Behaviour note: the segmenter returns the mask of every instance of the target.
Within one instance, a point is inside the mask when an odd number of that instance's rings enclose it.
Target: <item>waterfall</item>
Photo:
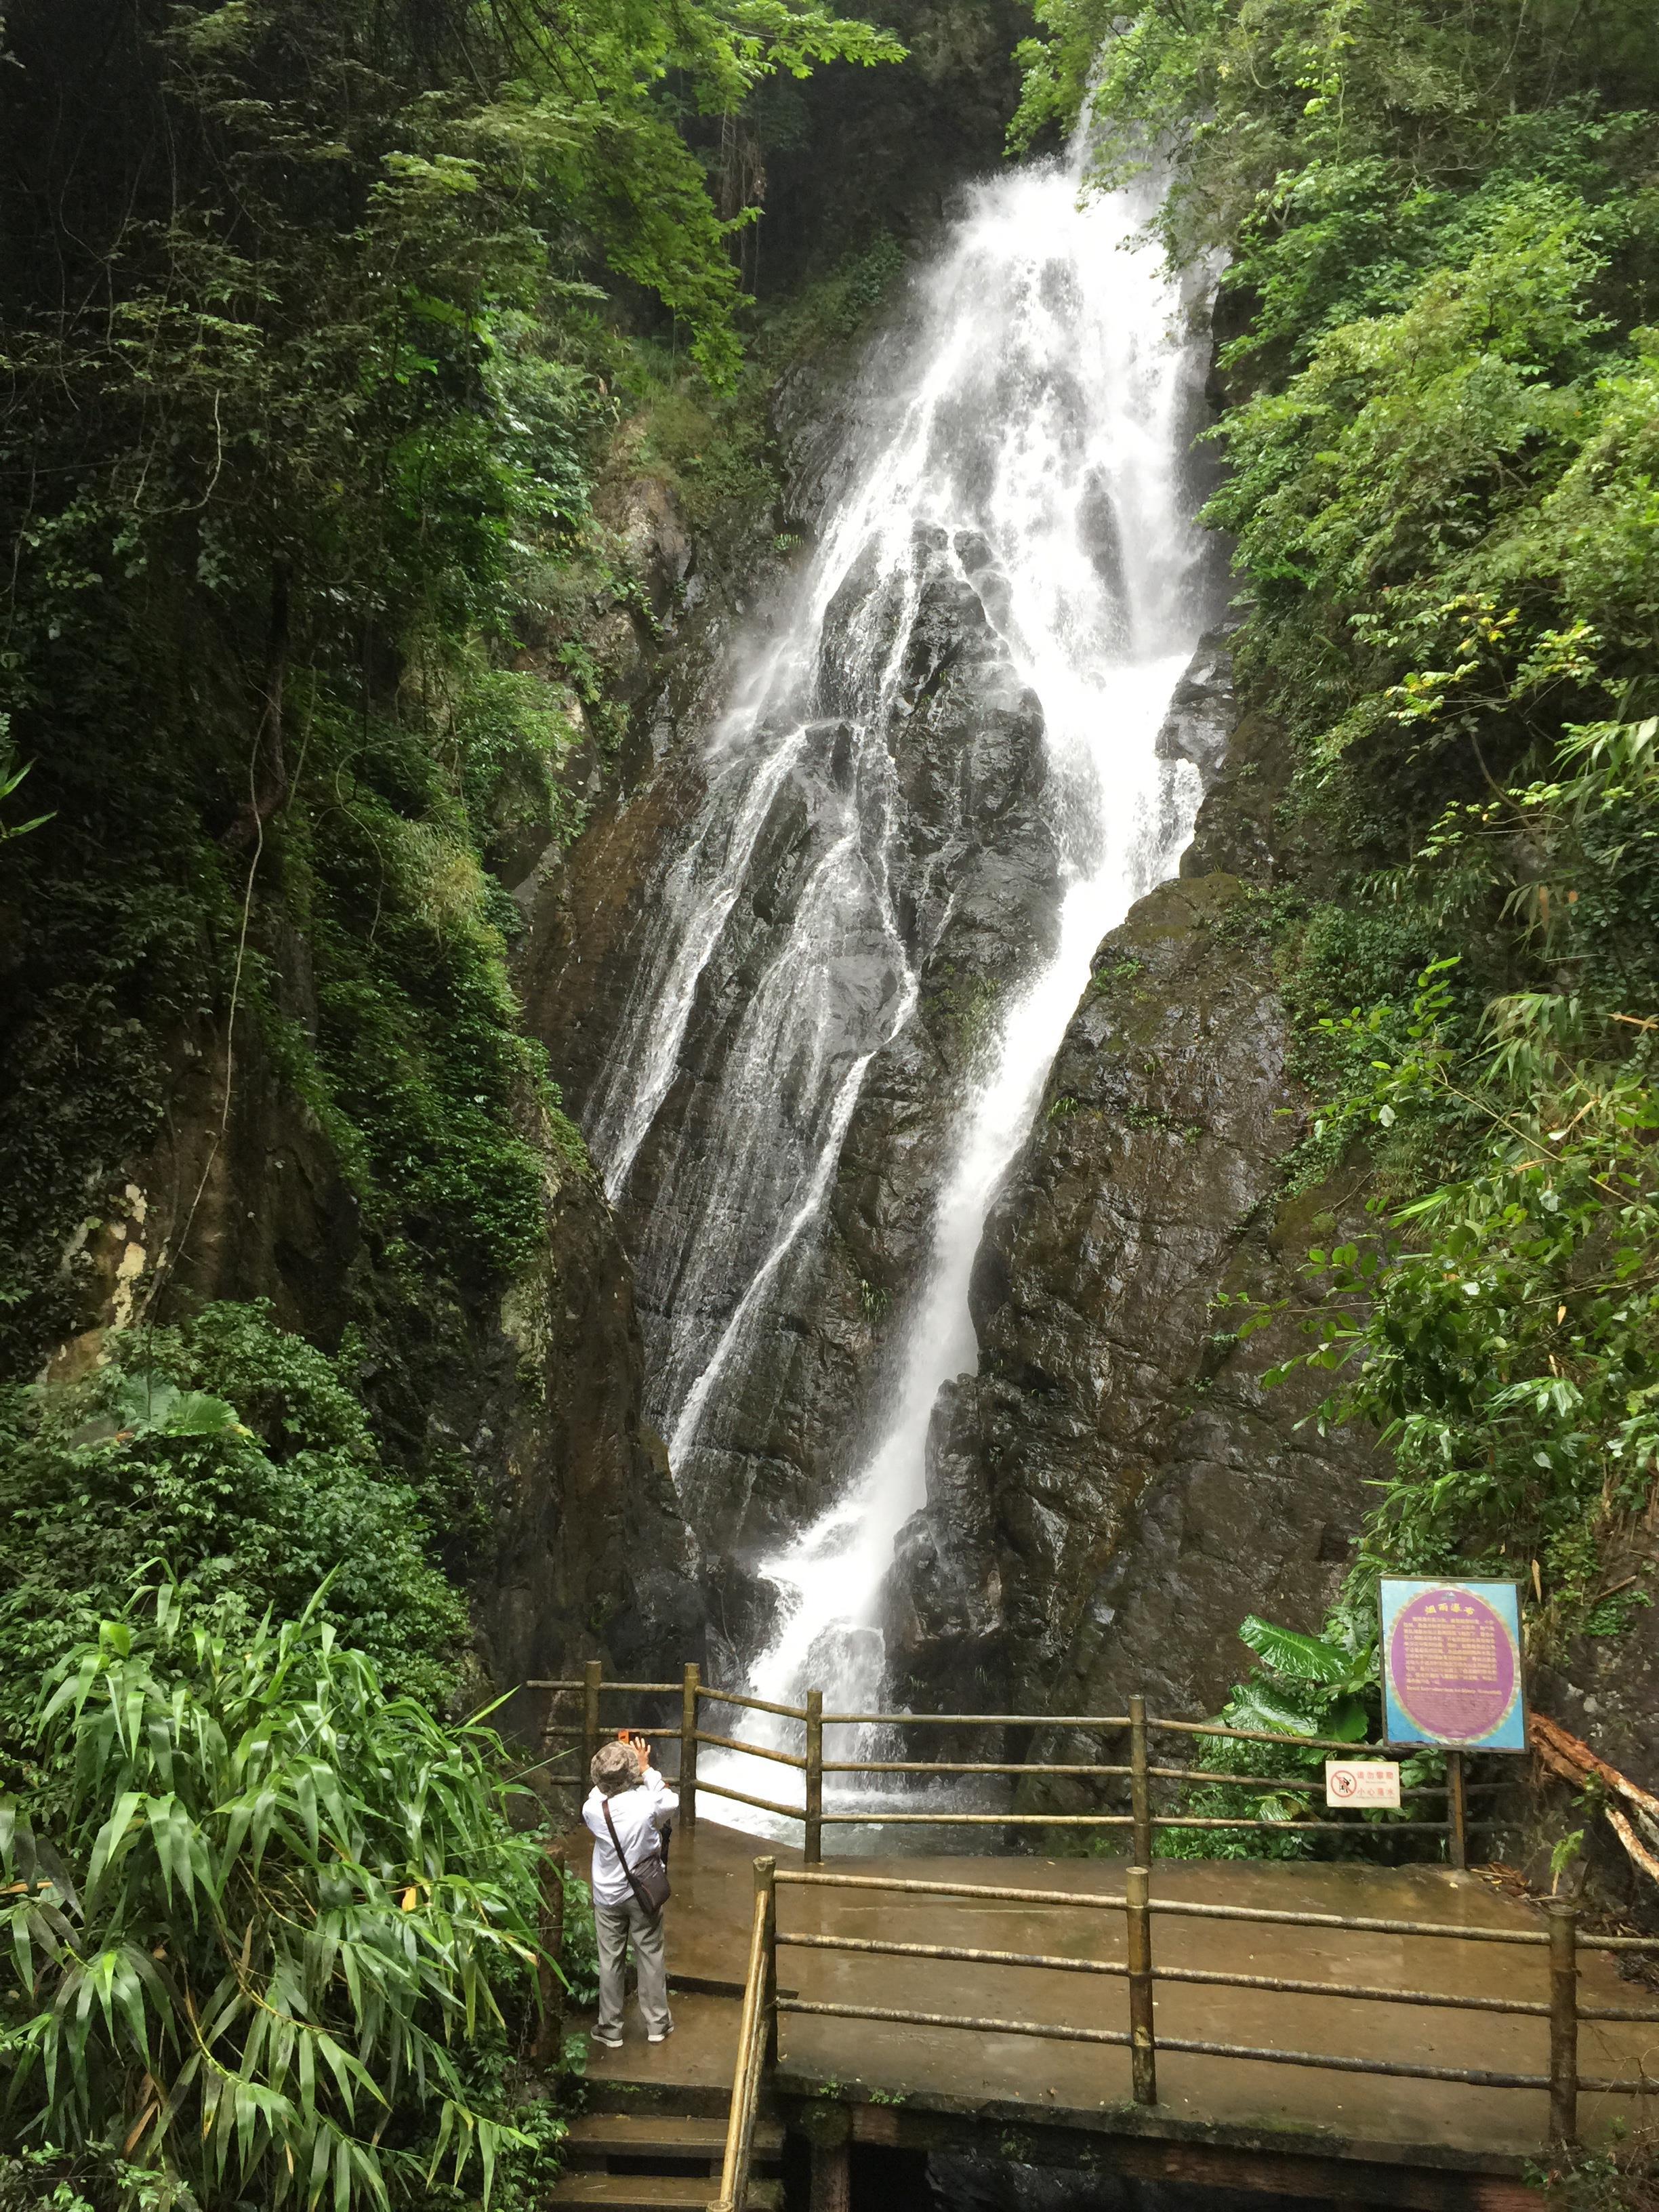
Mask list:
[[[780,1700],[819,1683],[831,1710],[864,1709],[880,1692],[879,1594],[900,1527],[923,1501],[927,1425],[941,1384],[975,1364],[968,1280],[990,1204],[1032,1124],[1053,1057],[1088,981],[1092,951],[1136,897],[1174,871],[1197,808],[1195,773],[1158,756],[1158,727],[1204,622],[1200,550],[1183,483],[1196,365],[1157,250],[1139,237],[1148,206],[1133,192],[1080,199],[1081,153],[979,184],[918,283],[911,328],[878,355],[863,380],[841,484],[795,599],[772,635],[752,640],[729,708],[709,742],[702,805],[659,883],[657,919],[587,1123],[611,1194],[623,1198],[670,1096],[687,1096],[659,1182],[674,1206],[647,1211],[639,1259],[654,1405],[693,1521],[720,1461],[723,1424],[781,1298],[806,1279],[867,1070],[915,1018],[926,963],[952,913],[949,836],[920,866],[906,852],[896,750],[915,702],[908,692],[914,635],[939,580],[970,595],[994,634],[990,691],[1040,714],[1043,819],[1052,849],[1054,900],[962,1094],[931,1218],[931,1255],[908,1306],[890,1395],[830,1510],[760,1565],[781,1599],[772,1646],[751,1662],[750,1688]],[[732,925],[781,851],[791,856],[764,936],[735,942]],[[719,1065],[693,1068],[699,1007],[731,1009]]]

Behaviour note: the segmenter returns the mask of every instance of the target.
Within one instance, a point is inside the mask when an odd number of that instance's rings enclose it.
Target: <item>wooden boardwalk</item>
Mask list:
[[[1158,2106],[1133,2105],[1127,2051],[1011,2035],[784,2014],[775,2091],[782,2112],[817,2135],[923,2148],[981,2148],[1121,2172],[1403,2205],[1515,2207],[1536,2201],[1517,2185],[1548,2134],[1545,2094],[1159,2052]],[[589,2075],[600,2095],[626,2094],[638,2107],[713,2117],[724,2111],[732,2080],[757,1850],[791,1867],[799,1856],[704,1820],[674,1844],[669,1952],[678,2033],[649,2047],[634,2015],[622,2051],[592,2051]],[[1436,2065],[1537,2073],[1547,2070],[1548,2022],[1538,2018],[1159,1983],[1158,2034]],[[1154,1917],[1158,1965],[1535,2001],[1547,1995],[1547,1954],[1517,1945]],[[817,1953],[784,1947],[779,1954],[781,1990],[806,1999],[1112,2028],[1126,2025],[1127,1996],[1121,1979],[1024,1968]],[[1539,1926],[1540,1916],[1471,1874],[1434,1869],[1158,1861],[1152,1869],[1152,1897],[1495,1928]],[[797,1888],[779,1887],[779,1929],[1107,1959],[1122,1959],[1123,1917],[1115,1911]],[[836,1862],[843,1869],[1107,1894],[1123,1889],[1121,1861],[907,1857]],[[1586,2075],[1659,2075],[1659,2027],[1586,2022],[1578,2063]],[[1621,1980],[1610,1956],[1586,1944],[1579,1955],[1583,2004],[1652,2006],[1651,1990]],[[1590,2142],[1655,2114],[1651,2100],[1584,2094],[1580,2129]]]

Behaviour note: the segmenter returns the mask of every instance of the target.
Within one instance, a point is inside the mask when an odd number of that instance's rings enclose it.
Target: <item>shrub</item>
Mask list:
[[[110,2142],[142,2166],[177,2175],[206,2209],[246,2201],[384,2204],[446,2169],[458,2183],[476,2154],[487,2192],[498,2151],[522,2138],[477,2096],[470,2057],[505,2038],[509,1994],[533,1959],[535,1840],[507,1826],[498,1738],[476,1723],[447,1729],[412,1698],[388,1698],[368,1656],[342,1646],[314,1601],[298,1620],[228,1638],[193,1613],[177,1584],[164,1582],[64,1658],[47,1679],[38,1716],[46,1749],[73,1761],[63,1811],[38,1833],[15,1802],[0,1808],[11,1984],[0,2055],[25,2131],[80,2154]]]
[[[119,1364],[80,1386],[9,1393],[0,1400],[0,1515],[8,1539],[0,1607],[0,1757],[39,1778],[47,1747],[30,1741],[33,1686],[71,1644],[96,1636],[100,1618],[122,1607],[135,1565],[160,1558],[225,1636],[246,1631],[268,1607],[292,1616],[329,1577],[321,1616],[366,1654],[393,1688],[440,1704],[451,1693],[466,1628],[465,1605],[431,1559],[415,1492],[385,1472],[364,1410],[326,1354],[275,1326],[262,1307],[218,1304],[179,1328],[138,1332],[113,1340]]]

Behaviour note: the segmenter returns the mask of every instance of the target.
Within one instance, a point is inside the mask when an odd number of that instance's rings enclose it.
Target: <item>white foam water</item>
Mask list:
[[[711,747],[706,803],[662,891],[663,923],[641,966],[590,1131],[610,1191],[620,1194],[676,1077],[699,986],[746,885],[778,793],[833,741],[842,750],[835,776],[815,787],[824,823],[788,921],[746,1003],[707,1117],[722,1140],[679,1162],[678,1247],[655,1261],[669,1319],[653,1380],[677,1474],[695,1516],[698,1461],[765,1316],[821,1223],[865,1070],[915,1012],[920,981],[890,887],[895,765],[885,738],[921,589],[920,543],[982,542],[1005,584],[987,611],[1043,714],[1048,807],[1059,852],[1063,897],[1052,947],[1008,1000],[961,1106],[923,1290],[908,1305],[896,1379],[878,1443],[821,1519],[762,1566],[780,1595],[778,1633],[750,1669],[753,1694],[792,1702],[814,1683],[831,1711],[870,1711],[881,1694],[880,1595],[899,1529],[924,1501],[927,1433],[940,1387],[977,1359],[967,1292],[975,1255],[997,1189],[1030,1133],[1054,1056],[1088,981],[1092,952],[1136,897],[1175,871],[1200,796],[1194,770],[1159,757],[1156,736],[1205,617],[1183,462],[1197,362],[1137,195],[1080,196],[1081,149],[1068,161],[1012,171],[976,187],[921,280],[920,316],[901,369],[883,360],[884,391],[848,453],[843,488],[789,621],[755,660]],[[706,1777],[769,1797],[787,1770],[740,1754],[719,1754]],[[716,1277],[748,1286],[727,1312],[711,1292]],[[750,1740],[778,1739],[756,1716]]]

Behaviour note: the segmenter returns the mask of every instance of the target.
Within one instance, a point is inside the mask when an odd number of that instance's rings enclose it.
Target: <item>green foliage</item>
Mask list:
[[[579,2010],[596,2004],[599,1991],[597,1945],[590,1886],[582,1877],[568,1868],[563,1870],[564,1913],[562,1966],[570,2003]]]
[[[328,1577],[317,1619],[360,1646],[392,1687],[439,1705],[451,1692],[467,1626],[465,1606],[428,1555],[426,1526],[413,1491],[385,1469],[362,1404],[336,1364],[252,1308],[217,1304],[180,1328],[137,1331],[114,1340],[126,1362],[78,1385],[10,1394],[0,1414],[0,1510],[7,1537],[0,1601],[0,1756],[11,1779],[52,1780],[30,1729],[34,1685],[70,1646],[95,1636],[100,1620],[120,1609],[137,1563],[165,1559],[185,1596],[227,1637],[247,1632],[268,1607],[292,1616]]]
[[[1239,1639],[1258,1656],[1259,1668],[1249,1680],[1236,1686],[1218,1718],[1227,1726],[1294,1736],[1311,1735],[1359,1744],[1369,1732],[1364,1692],[1376,1680],[1376,1640],[1346,1643],[1305,1635],[1250,1615],[1240,1626]],[[1282,1746],[1215,1738],[1197,1738],[1194,1765],[1218,1774],[1283,1775],[1286,1787],[1265,1792],[1224,1785],[1183,1795],[1183,1808],[1195,1817],[1255,1819],[1287,1826],[1313,1813],[1312,1790],[1320,1785],[1326,1752],[1289,1741]],[[1314,1838],[1242,1828],[1235,1832],[1163,1830],[1158,1837],[1159,1854],[1175,1857],[1297,1858],[1311,1856]]]
[[[1659,2136],[1650,2124],[1632,2129],[1615,2118],[1610,2142],[1592,2148],[1583,2146],[1553,2152],[1547,2162],[1528,2166],[1527,2179],[1552,2212],[1653,2212],[1659,2201]]]
[[[487,851],[504,813],[529,816],[545,842],[550,836],[566,843],[580,831],[584,813],[562,781],[562,771],[580,734],[550,697],[548,685],[532,672],[481,669],[458,703],[453,727],[461,763],[461,796],[476,843]]]
[[[463,1280],[507,1270],[534,1248],[541,1231],[539,1161],[514,1127],[518,1105],[541,1074],[541,1057],[515,1035],[519,1009],[507,979],[501,937],[465,811],[446,789],[441,766],[414,732],[374,720],[363,730],[320,732],[325,755],[346,755],[333,780],[337,803],[315,817],[296,817],[278,834],[296,891],[304,884],[319,1020],[309,1044],[323,1100],[355,1132],[360,1189],[371,1224],[418,1236],[428,1252],[437,1249]],[[521,746],[551,747],[552,710],[530,720],[520,685],[512,691]],[[458,742],[489,747],[489,688],[479,712],[461,724]],[[268,977],[264,1003],[276,1004],[277,980]]]
[[[1368,1165],[1376,1232],[1311,1256],[1310,1364],[1342,1373],[1322,1418],[1375,1423],[1397,1468],[1368,1523],[1346,1605],[1364,1611],[1378,1570],[1511,1573],[1544,1595],[1534,1638],[1564,1638],[1598,1614],[1602,1565],[1652,1493],[1659,1358],[1651,1069],[1659,971],[1655,657],[1659,592],[1655,312],[1659,264],[1659,19],[1638,0],[1442,7],[1437,1],[1149,0],[1126,17],[1097,0],[1047,0],[1018,129],[1026,137],[1092,106],[1098,175],[1121,178],[1158,143],[1170,185],[1158,226],[1176,260],[1224,252],[1222,444],[1231,465],[1209,518],[1235,532],[1249,611],[1237,662],[1301,752],[1294,811],[1350,867],[1313,901],[1276,893],[1277,963],[1298,1026],[1293,1062],[1318,1102],[1292,1172],[1304,1188],[1343,1164]]]
[[[1559,1891],[1563,1881],[1582,1853],[1585,1831],[1581,1827],[1561,1837],[1553,1846],[1550,1857],[1551,1889],[1553,1893]]]
[[[175,2206],[189,2212],[189,2193],[173,2179],[117,2157],[106,2145],[77,2155],[55,2144],[0,2156],[0,2212],[96,2212],[113,2201],[134,2212],[174,2212]]]
[[[1258,1656],[1266,1673],[1279,1686],[1274,1694],[1279,1706],[1292,1711],[1303,1732],[1352,1742],[1363,1738],[1368,1723],[1360,1693],[1376,1679],[1375,1640],[1349,1645],[1298,1632],[1249,1615],[1241,1626],[1238,1638]],[[1285,1727],[1285,1718],[1277,1717],[1261,1724]],[[1249,1694],[1261,1694],[1256,1685]]]
[[[1644,1509],[1659,1461],[1659,1200],[1652,1156],[1659,1107],[1640,1060],[1598,1059],[1613,1036],[1587,1037],[1579,1009],[1549,994],[1497,1002],[1480,1058],[1458,1052],[1443,975],[1425,975],[1407,1053],[1376,1065],[1371,1092],[1346,1110],[1384,1127],[1443,1115],[1448,1101],[1474,1124],[1470,1172],[1395,1209],[1391,1224],[1370,1240],[1309,1255],[1331,1290],[1306,1322],[1317,1344],[1309,1364],[1346,1371],[1325,1418],[1370,1419],[1394,1448],[1398,1472],[1368,1525],[1358,1571],[1492,1573],[1547,1582],[1559,1629],[1577,1626],[1596,1595],[1600,1540]]]
[[[1154,1832],[1154,1854],[1165,1858],[1289,1861],[1312,1858],[1322,1838],[1296,1832],[1295,1822],[1312,1813],[1325,1754],[1288,1741],[1283,1745],[1200,1738],[1191,1761],[1194,1769],[1217,1777],[1212,1786],[1182,1789],[1179,1810],[1193,1818],[1236,1820],[1240,1826],[1225,1829],[1159,1829]],[[1279,1726],[1289,1735],[1304,1732],[1299,1712],[1277,1723],[1263,1717],[1261,1700],[1249,1698],[1241,1686],[1218,1716],[1224,1724],[1259,1729]],[[1283,1787],[1265,1790],[1227,1784],[1228,1775],[1283,1778]]]
[[[209,1090],[257,1090],[268,1063],[322,1130],[361,1206],[377,1308],[395,1339],[416,1334],[417,1309],[493,1295],[540,1232],[539,1123],[554,1105],[544,1073],[519,1042],[501,940],[517,918],[479,865],[520,864],[579,825],[568,694],[522,665],[566,672],[597,734],[604,678],[582,636],[596,601],[634,588],[615,576],[596,594],[590,483],[618,409],[606,382],[623,343],[597,310],[673,326],[708,389],[732,385],[740,362],[732,210],[716,211],[702,144],[707,120],[826,58],[890,59],[891,38],[808,0],[577,0],[533,11],[353,0],[183,8],[143,0],[111,27],[93,0],[10,22],[0,115],[7,143],[0,488],[9,592],[0,637],[1,784],[29,762],[30,836],[8,836],[0,939],[7,971],[0,1137],[13,1170],[0,1200],[0,1364],[20,1375],[86,1322],[62,1259],[88,1213],[161,1139],[184,1066],[200,1061]],[[234,988],[240,1067],[220,1066]],[[212,1095],[183,1109],[204,1121],[225,1104]]]
[[[618,383],[629,400],[635,438],[629,458],[671,487],[679,509],[691,524],[707,528],[735,508],[753,510],[776,500],[782,489],[769,416],[769,398],[779,379],[789,368],[857,337],[884,300],[906,263],[898,241],[884,233],[757,319],[744,369],[732,385],[717,390],[662,347],[637,343],[617,368]],[[793,540],[781,539],[774,550],[787,553]]]
[[[14,765],[15,756],[9,738],[9,718],[0,714],[0,804],[10,799],[16,793],[30,772],[32,763]],[[25,835],[43,826],[50,816],[38,816],[29,819],[10,822],[0,819],[0,843]]]
[[[0,2049],[14,2115],[26,2129],[77,2152],[112,2141],[129,2160],[181,2179],[204,2209],[258,2196],[276,2203],[385,2204],[442,2172],[456,2185],[476,2160],[487,2197],[497,2154],[514,2132],[478,2102],[467,2068],[471,2048],[505,2039],[510,1993],[533,1960],[534,1841],[507,1825],[496,1738],[476,1724],[445,1729],[418,1701],[388,1696],[366,1655],[341,1646],[313,1606],[294,1621],[228,1638],[191,1618],[175,1585],[164,1583],[64,1659],[49,1679],[38,1717],[46,1754],[69,1763],[72,1778],[49,1833],[13,1803],[0,1811],[11,1984]]]
[[[1331,1752],[1293,1739],[1310,1736],[1364,1749],[1380,1731],[1378,1630],[1374,1611],[1346,1604],[1338,1607],[1321,1636],[1308,1635],[1250,1615],[1239,1627],[1240,1640],[1257,1656],[1258,1668],[1247,1681],[1235,1686],[1218,1717],[1227,1726],[1283,1736],[1283,1742],[1195,1738],[1193,1765],[1218,1777],[1215,1786],[1183,1794],[1182,1809],[1194,1816],[1267,1823],[1231,1830],[1159,1830],[1156,1847],[1160,1855],[1182,1858],[1291,1859],[1391,1853],[1390,1826],[1413,1816],[1410,1808],[1363,1811],[1346,1835],[1297,1832],[1297,1821],[1331,1817],[1323,1802],[1323,1765]],[[1438,1755],[1422,1753],[1401,1762],[1401,1788],[1435,1783],[1443,1770]],[[1284,1787],[1264,1790],[1227,1784],[1228,1775],[1283,1778]]]

